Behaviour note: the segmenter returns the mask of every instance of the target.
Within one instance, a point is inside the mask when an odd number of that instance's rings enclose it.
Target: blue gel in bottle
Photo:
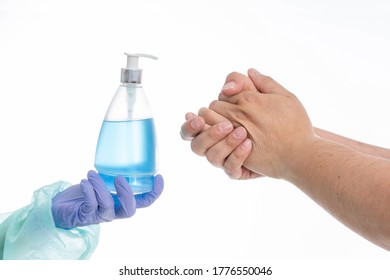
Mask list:
[[[103,121],[98,142],[96,151],[95,166],[101,176],[105,182],[106,186],[111,193],[115,193],[114,179],[118,175],[124,176],[131,186],[134,193],[144,193],[152,190],[154,175],[157,169],[156,162],[156,144],[154,122],[152,118],[151,119],[120,121]]]
[[[123,176],[128,182],[132,189],[134,194],[140,194],[149,192],[153,190],[153,186],[154,176],[157,171],[157,148],[155,128],[150,106],[141,82],[142,70],[138,68],[138,57],[158,58],[153,56],[142,54],[124,54],[127,55],[127,67],[122,69],[121,76],[121,83],[110,104],[101,127],[95,154],[95,167],[103,180],[108,190],[113,196],[118,205],[114,183],[115,178],[119,175]]]

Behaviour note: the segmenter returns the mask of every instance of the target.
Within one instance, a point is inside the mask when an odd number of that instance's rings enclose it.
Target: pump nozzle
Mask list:
[[[127,57],[127,64],[126,68],[122,68],[121,75],[121,82],[124,83],[141,83],[142,74],[142,70],[138,67],[138,63],[139,57],[141,57],[153,59],[157,60],[159,58],[157,57],[152,55],[139,53],[135,54],[125,53]]]

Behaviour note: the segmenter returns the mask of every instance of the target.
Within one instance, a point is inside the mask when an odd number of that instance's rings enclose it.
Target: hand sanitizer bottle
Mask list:
[[[116,193],[114,182],[116,176],[121,175],[125,177],[135,194],[145,193],[152,191],[153,187],[154,176],[157,171],[157,150],[155,128],[151,110],[148,100],[141,83],[142,74],[142,70],[138,68],[138,61],[140,57],[145,58],[157,59],[157,57],[145,54],[132,54],[124,53],[127,57],[127,67],[121,69],[121,84],[114,96],[106,113],[100,132],[96,149],[95,162],[95,167],[108,188],[109,192],[115,195]]]

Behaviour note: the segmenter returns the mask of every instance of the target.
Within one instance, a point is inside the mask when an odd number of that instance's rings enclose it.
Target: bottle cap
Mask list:
[[[157,57],[152,55],[139,53],[135,54],[125,53],[127,57],[127,64],[126,68],[122,68],[121,71],[121,83],[141,83],[142,77],[142,71],[143,70],[138,67],[138,61],[140,57],[148,58],[156,60],[159,58]]]

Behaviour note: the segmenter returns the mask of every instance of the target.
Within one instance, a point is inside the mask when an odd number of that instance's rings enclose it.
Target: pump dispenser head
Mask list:
[[[143,70],[138,67],[138,61],[140,57],[148,58],[157,60],[158,58],[155,56],[147,54],[134,54],[124,53],[127,57],[127,64],[126,68],[122,68],[121,71],[121,83],[141,83],[142,77],[142,71]]]

